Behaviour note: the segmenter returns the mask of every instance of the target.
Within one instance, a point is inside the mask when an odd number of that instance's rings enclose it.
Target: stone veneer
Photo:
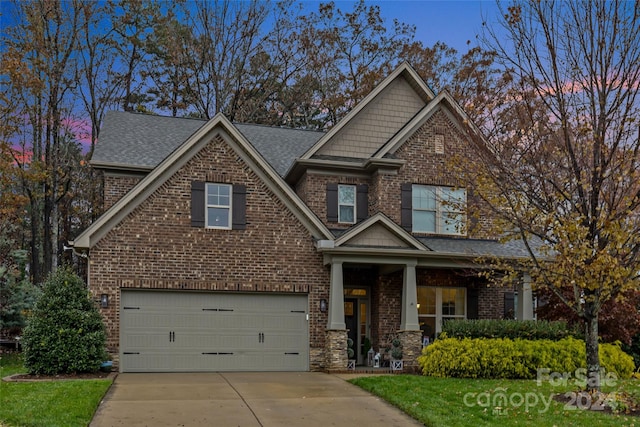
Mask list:
[[[325,351],[326,359],[325,366],[325,370],[330,371],[342,371],[346,370],[348,361],[347,352],[347,329],[343,330],[326,330]]]
[[[417,358],[421,355],[422,347],[422,335],[421,331],[416,331],[407,330],[403,331],[397,331],[397,335],[402,345],[403,361],[403,368],[404,372],[414,373],[419,372],[419,368]]]

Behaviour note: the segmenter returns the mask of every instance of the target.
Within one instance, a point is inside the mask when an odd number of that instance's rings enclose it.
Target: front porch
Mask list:
[[[418,259],[393,260],[393,264],[384,258],[377,261],[340,257],[330,257],[331,283],[328,305],[328,320],[325,336],[325,370],[332,372],[347,372],[348,360],[347,351],[349,338],[353,341],[354,359],[357,370],[373,373],[392,371],[388,363],[391,358],[388,352],[392,338],[398,338],[402,347],[403,372],[418,372],[417,359],[425,345],[432,341],[441,330],[442,323],[454,318],[503,318],[505,309],[504,300],[505,289],[486,286],[486,281],[462,266],[431,266],[421,265]],[[531,288],[525,280],[518,289],[524,303],[518,305],[520,319],[533,318],[531,299]],[[381,357],[380,368],[374,368],[369,358],[369,349]]]

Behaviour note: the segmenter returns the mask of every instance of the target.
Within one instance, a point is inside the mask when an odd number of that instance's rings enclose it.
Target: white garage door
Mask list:
[[[306,295],[203,293],[122,290],[120,320],[120,371],[126,372],[247,371],[308,371],[309,348]]]

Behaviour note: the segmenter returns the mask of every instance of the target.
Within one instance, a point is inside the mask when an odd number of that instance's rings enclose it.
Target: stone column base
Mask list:
[[[333,371],[342,371],[346,370],[348,361],[347,352],[347,329],[342,330],[326,330],[325,349],[326,362],[325,363],[325,369],[330,372]]]
[[[421,371],[416,359],[421,355],[422,349],[422,331],[408,330],[404,330],[402,331],[397,331],[398,338],[402,344],[404,371],[412,373]]]

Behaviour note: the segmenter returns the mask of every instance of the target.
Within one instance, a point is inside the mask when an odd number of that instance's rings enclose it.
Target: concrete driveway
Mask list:
[[[397,409],[366,392],[348,383],[341,376],[309,372],[277,372],[273,373],[174,373],[152,374],[120,374],[102,402],[90,426],[94,427],[115,426],[238,426],[242,427],[265,426],[309,427],[314,426],[346,426],[353,427],[373,425],[396,426],[416,426],[421,425]]]

